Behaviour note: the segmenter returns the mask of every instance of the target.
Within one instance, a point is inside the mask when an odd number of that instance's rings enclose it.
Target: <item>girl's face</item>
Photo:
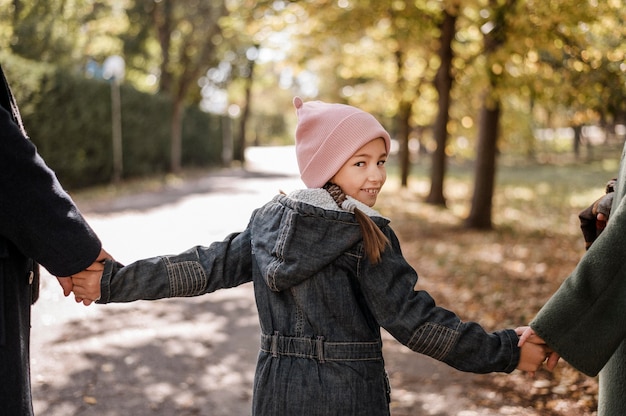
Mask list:
[[[386,172],[385,163],[388,156],[385,147],[385,142],[383,138],[378,138],[371,141],[356,151],[354,155],[346,162],[330,181],[340,187],[345,194],[371,207],[376,203],[377,196],[386,180]]]

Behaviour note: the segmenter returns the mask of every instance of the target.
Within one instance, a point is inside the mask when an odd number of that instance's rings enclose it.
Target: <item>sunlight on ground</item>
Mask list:
[[[84,415],[204,414],[210,408],[213,416],[230,416],[249,412],[259,334],[252,285],[213,293],[203,297],[86,308],[62,297],[57,282],[45,275],[41,301],[33,308],[33,378],[36,413],[49,416]],[[469,210],[473,189],[467,176],[457,176],[446,182],[447,209],[423,203],[430,186],[426,179],[409,178],[409,187],[403,190],[392,176],[382,192],[376,208],[392,219],[392,226],[399,236],[407,261],[415,266],[420,278],[417,286],[430,292],[440,305],[455,310],[466,320],[476,320],[491,330],[527,323],[584,254],[576,213],[601,195],[607,174],[600,172],[582,175],[574,169],[542,167],[535,169],[505,168],[494,196],[494,230],[489,232],[464,229],[463,221]],[[302,186],[296,174],[255,177],[218,173],[187,182],[170,179],[156,187],[160,201],[144,200],[139,185],[128,198],[104,201],[103,210],[86,214],[107,247],[124,262],[151,255],[182,251],[193,245],[210,243],[244,227],[252,210],[275,195],[278,189],[290,190]],[[559,415],[580,415],[596,405],[597,385],[594,379],[586,378],[566,365],[530,384],[525,377],[515,374],[473,378],[455,385],[449,381],[458,374],[441,369],[422,371],[429,359],[417,360],[413,352],[386,339],[384,347],[392,385],[392,415],[405,416],[416,414],[465,416],[542,415],[547,408]],[[270,169],[284,158],[294,171],[292,149],[283,149],[249,168]]]

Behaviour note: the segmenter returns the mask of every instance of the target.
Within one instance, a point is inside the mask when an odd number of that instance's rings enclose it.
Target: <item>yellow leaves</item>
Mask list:
[[[503,68],[501,64],[499,63],[493,63],[491,67],[491,70],[493,74],[497,75],[501,75],[503,71]]]
[[[578,209],[564,201],[563,191],[571,175],[555,175],[557,168],[536,177],[528,174],[529,169],[518,169],[518,181],[511,185],[500,185],[496,192],[501,202],[495,204],[499,225],[496,231],[487,233],[462,229],[463,213],[457,207],[468,199],[470,188],[461,177],[455,176],[446,190],[450,209],[443,209],[422,203],[420,197],[429,186],[414,179],[409,190],[387,190],[379,200],[380,210],[392,219],[392,225],[398,234],[407,260],[414,266],[420,277],[416,288],[428,291],[440,306],[453,310],[464,320],[478,321],[489,331],[528,323],[575,265],[584,252],[578,224],[570,222],[571,214],[576,215]],[[492,396],[482,398],[482,405],[506,403],[507,409],[500,408],[501,414],[518,414],[521,407],[528,410],[528,415],[540,415],[548,411],[555,415],[590,414],[597,405],[597,381],[581,374],[562,361],[554,372],[540,371],[534,380],[524,375],[493,375],[482,387],[487,391],[494,392]],[[581,199],[574,198],[575,192],[570,193],[571,202],[582,206],[596,197],[592,187],[590,192],[581,192]]]
[[[607,59],[612,62],[620,62],[625,60],[625,51],[616,49],[617,50],[612,50],[607,52]]]
[[[98,402],[96,398],[92,396],[83,396],[83,402],[89,405],[96,405]]]
[[[469,116],[465,116],[461,118],[461,125],[464,127],[462,128],[468,129],[472,128],[474,124],[473,118]]]

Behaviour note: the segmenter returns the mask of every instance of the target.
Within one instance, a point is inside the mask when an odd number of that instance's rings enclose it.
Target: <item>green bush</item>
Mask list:
[[[222,116],[210,115],[201,111],[197,108],[187,108],[185,112],[183,128],[183,146],[182,161],[184,166],[194,166],[198,167],[213,166],[219,166],[222,162],[222,145],[223,141],[222,122]]]
[[[0,58],[20,108],[25,126],[29,135],[48,165],[55,171],[61,182],[66,188],[79,188],[111,182],[113,174],[111,96],[111,86],[107,81],[86,78],[80,74],[2,54]],[[170,164],[170,125],[172,104],[169,97],[143,93],[123,84],[120,91],[121,95],[123,165],[123,179],[167,172]],[[195,108],[186,108],[183,123],[183,166],[207,167],[219,165],[221,161],[222,137],[220,117],[207,115]]]

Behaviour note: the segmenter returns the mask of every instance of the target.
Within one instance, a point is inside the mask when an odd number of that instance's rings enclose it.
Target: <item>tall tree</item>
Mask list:
[[[425,78],[416,78],[410,75],[409,67],[412,62],[412,46],[416,32],[407,28],[419,21],[414,14],[417,10],[409,5],[403,4],[401,8],[397,6],[403,3],[398,2],[395,7],[390,7],[388,13],[391,30],[389,37],[396,46],[393,55],[396,67],[396,81],[394,91],[397,102],[395,120],[395,137],[399,144],[399,161],[401,186],[407,187],[410,172],[411,158],[409,142],[412,129],[412,123],[413,107],[420,89],[425,82]]]
[[[36,61],[42,61],[64,67],[74,67],[84,65],[87,56],[102,61],[106,56],[120,53],[122,47],[118,37],[129,27],[123,8],[114,0],[103,0],[96,2],[85,0],[50,0],[46,1],[26,0],[11,0],[12,6],[0,4],[0,26],[0,41],[7,35],[10,39],[7,45],[14,54]],[[4,12],[12,14],[10,20],[3,17]]]
[[[252,108],[252,91],[254,76],[254,72],[258,55],[258,51],[259,45],[254,45],[249,47],[244,54],[246,62],[241,71],[241,76],[244,81],[244,103],[240,120],[239,136],[237,146],[238,151],[234,156],[235,160],[239,161],[243,164],[245,164],[245,151],[247,144],[247,139],[246,134]]]
[[[275,4],[266,0],[253,1],[249,0],[232,0],[232,10],[227,18],[222,19],[222,31],[226,40],[222,54],[228,57],[227,61],[223,60],[220,65],[225,64],[228,68],[228,75],[225,81],[229,90],[229,101],[239,106],[241,110],[239,117],[239,127],[234,142],[232,159],[240,162],[245,165],[245,151],[249,143],[249,127],[253,112],[253,87],[255,83],[258,62],[261,49],[268,48],[267,39],[273,31],[270,27],[278,31],[285,30],[280,26],[275,26],[271,23],[276,17]]]
[[[490,0],[492,14],[488,22],[483,25],[484,43],[484,56],[487,62],[493,64],[487,66],[489,83],[486,90],[483,94],[477,142],[474,182],[474,189],[472,197],[471,209],[465,223],[470,228],[488,229],[492,227],[492,202],[495,183],[496,161],[501,105],[498,89],[501,78],[502,68],[498,62],[493,62],[494,57],[506,42],[507,30],[507,13],[515,6],[516,0]]]
[[[319,68],[323,65],[331,71],[330,75],[323,76],[320,88],[326,99],[338,99],[360,107],[377,115],[390,129],[399,146],[400,181],[403,187],[407,185],[411,164],[409,141],[418,127],[431,126],[434,115],[433,93],[430,81],[434,76],[437,64],[431,57],[436,46],[432,39],[436,26],[434,17],[439,11],[439,2],[401,0],[392,2],[379,2],[371,0],[359,0],[348,2],[340,2],[325,0],[314,0],[301,6],[307,12],[303,18],[303,30],[298,38],[302,67]]]
[[[155,59],[151,54],[151,47],[157,42],[159,53],[158,60],[159,90],[172,98],[171,141],[170,170],[175,173],[180,171],[182,155],[182,125],[185,105],[191,102],[198,103],[199,97],[198,79],[216,62],[217,46],[222,40],[219,22],[228,12],[224,1],[210,1],[136,0],[135,6],[128,12],[132,22],[142,22],[148,30],[141,31],[144,43],[129,42],[127,50],[129,54],[139,51],[143,55],[149,56],[143,60],[151,62]]]
[[[505,104],[512,102],[514,97],[520,98],[525,96],[530,104],[526,109],[518,109],[518,114],[525,110],[527,114],[541,104],[549,108],[557,103],[567,102],[568,97],[583,98],[578,85],[568,82],[573,73],[581,71],[586,65],[567,56],[587,42],[584,33],[588,24],[596,19],[591,3],[566,0],[539,3],[510,0],[489,0],[489,7],[479,11],[486,18],[479,24],[483,38],[483,49],[475,66],[483,68],[486,75],[483,89],[477,141],[474,185],[471,210],[465,222],[468,227],[482,229],[492,228],[492,201],[495,185],[496,163],[500,145],[499,137]],[[505,138],[510,141],[515,132],[507,131]],[[571,64],[573,72],[566,69]]]
[[[445,206],[444,183],[446,168],[446,147],[448,139],[448,128],[450,104],[450,96],[453,82],[452,69],[453,53],[452,42],[456,33],[456,23],[458,10],[456,5],[443,8],[441,20],[439,26],[439,49],[438,53],[440,62],[434,81],[438,96],[438,107],[437,116],[433,128],[433,133],[436,146],[431,158],[431,185],[429,194],[426,199],[428,203]]]

